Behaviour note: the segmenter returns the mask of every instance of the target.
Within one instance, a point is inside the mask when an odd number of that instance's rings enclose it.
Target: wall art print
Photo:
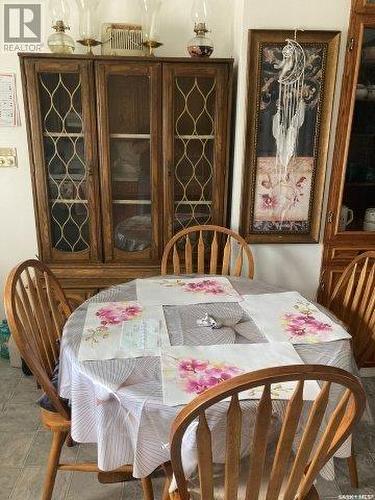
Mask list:
[[[248,120],[242,206],[242,232],[249,242],[318,242],[320,225],[331,116],[340,34],[332,31],[319,31],[301,32],[266,30],[249,30]]]

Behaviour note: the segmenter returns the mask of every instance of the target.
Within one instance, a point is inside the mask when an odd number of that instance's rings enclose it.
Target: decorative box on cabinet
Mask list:
[[[75,300],[83,300],[98,289],[138,277],[158,274],[163,247],[169,238],[180,229],[197,224],[226,224],[232,77],[232,59],[211,59],[203,62],[185,58],[109,57],[103,56],[64,56],[20,54],[28,132],[29,149],[40,260],[48,263],[61,281],[67,294]]]

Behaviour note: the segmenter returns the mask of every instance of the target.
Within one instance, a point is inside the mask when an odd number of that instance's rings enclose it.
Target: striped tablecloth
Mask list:
[[[78,353],[87,307],[90,302],[101,302],[131,300],[136,300],[135,282],[130,282],[101,292],[79,307],[71,316],[66,324],[61,344],[59,392],[61,396],[70,400],[72,409],[72,438],[79,443],[98,443],[98,467],[103,470],[112,470],[124,464],[133,464],[135,478],[148,476],[160,465],[169,460],[169,436],[171,424],[181,407],[170,407],[163,405],[160,366],[160,359],[155,357],[79,362]],[[165,314],[172,345],[191,344],[197,345],[227,343],[267,342],[254,323],[242,312],[237,304],[202,304],[186,306],[165,306]],[[356,369],[348,339],[329,343],[310,345],[295,345],[296,350],[305,363],[336,366],[355,373]],[[229,278],[237,291],[242,294],[276,293],[282,291],[259,281],[242,278]],[[224,436],[226,403],[212,407],[209,417],[209,424],[214,434]],[[217,331],[196,326],[196,318],[201,317],[203,311],[207,311],[215,317],[220,316],[220,320],[228,319],[226,328]],[[242,401],[242,407],[249,424],[242,427],[250,430],[256,407],[255,401]],[[186,459],[193,463],[194,447],[194,431],[186,441]],[[214,450],[214,459],[221,463],[224,446],[219,440]],[[275,423],[284,410],[285,403],[274,401]],[[345,457],[350,455],[350,441],[338,451],[337,456]],[[325,477],[333,476],[333,468],[328,466]],[[243,439],[245,453],[251,439]],[[330,403],[335,408],[334,397]],[[244,331],[247,338],[241,336]]]

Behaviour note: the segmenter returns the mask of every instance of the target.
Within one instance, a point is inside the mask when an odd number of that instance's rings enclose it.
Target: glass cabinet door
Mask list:
[[[226,139],[228,114],[228,92],[229,78],[226,66],[220,64],[207,66],[203,65],[166,64],[164,68],[164,148],[165,185],[166,193],[166,240],[182,229],[195,225],[214,224],[225,224],[225,192],[227,161]]]
[[[363,37],[358,76],[355,91],[355,99],[348,153],[340,216],[338,227],[338,232],[355,231],[375,231],[375,27],[365,27]]]
[[[42,243],[41,247],[44,260],[64,261],[69,260],[83,261],[99,259],[101,249],[95,205],[97,190],[96,151],[94,147],[95,125],[92,113],[91,69],[90,63],[67,61],[33,63],[29,60],[26,69],[28,81],[29,102],[33,136],[39,138],[33,143],[39,145],[33,152],[36,183],[38,219],[41,226]],[[36,80],[34,84],[30,84],[32,79]]]
[[[373,14],[375,11],[375,0],[354,0],[354,3],[353,8],[354,12],[361,14]]]
[[[103,225],[105,256],[106,261],[143,260],[156,260],[159,252],[159,224],[158,165],[159,154],[158,149],[158,139],[160,114],[159,109],[160,102],[159,93],[159,64],[151,64],[123,65],[107,63],[97,63],[98,81],[99,119],[102,124],[100,151],[102,162]]]

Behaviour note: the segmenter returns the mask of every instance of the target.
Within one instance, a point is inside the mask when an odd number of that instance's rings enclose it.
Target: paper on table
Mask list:
[[[80,361],[138,357],[147,356],[160,356],[160,347],[171,345],[170,344],[162,307],[158,306],[145,307],[134,301],[126,302],[91,303],[88,307],[78,357]]]
[[[178,305],[219,302],[238,302],[242,300],[241,296],[235,290],[226,277],[198,278],[165,279],[161,278],[153,279],[136,279],[137,300],[144,305]]]
[[[280,293],[253,295],[245,295],[240,305],[252,318],[261,332],[267,337],[270,342],[288,341],[294,344],[311,344],[327,342],[351,338],[348,332],[341,326],[333,321],[315,306],[304,298],[297,292],[284,292]]]
[[[161,354],[162,370],[163,402],[167,405],[174,406],[188,403],[199,394],[220,382],[245,373],[255,371],[260,369],[286,365],[303,364],[303,362],[291,344],[287,342],[276,342],[265,344],[256,344],[201,346],[173,346],[163,349]],[[286,382],[279,384],[272,384],[271,393],[273,399],[289,399],[296,388],[296,382]],[[314,400],[320,390],[317,383],[313,381],[305,381],[303,396],[305,400]],[[240,399],[260,399],[263,387],[244,392],[240,393]]]
[[[154,350],[160,347],[160,321],[150,317],[149,319],[145,319],[126,321],[122,323],[122,332],[120,344],[123,349],[127,352],[139,352],[141,353],[148,350]]]

